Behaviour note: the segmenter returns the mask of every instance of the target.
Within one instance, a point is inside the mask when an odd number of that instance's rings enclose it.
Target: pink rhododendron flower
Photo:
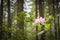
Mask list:
[[[39,23],[40,22],[40,18],[38,16],[36,20],[35,18],[35,23]]]
[[[41,24],[44,24],[45,20],[45,18],[40,17],[40,19],[39,20]]]
[[[39,23],[44,24],[45,20],[46,19],[41,17],[39,18],[38,16],[36,20],[35,18],[35,23]]]

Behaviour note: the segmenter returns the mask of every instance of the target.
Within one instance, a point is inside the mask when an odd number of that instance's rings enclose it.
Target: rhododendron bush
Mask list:
[[[39,17],[35,18],[33,25],[34,26],[38,27],[38,30],[42,30],[41,27],[45,28],[44,29],[43,31],[40,31],[36,34],[40,35],[44,33],[45,32],[49,31],[51,26],[50,27],[51,23],[49,21],[53,19],[53,18],[50,14],[50,17],[49,15],[47,20],[47,17]]]

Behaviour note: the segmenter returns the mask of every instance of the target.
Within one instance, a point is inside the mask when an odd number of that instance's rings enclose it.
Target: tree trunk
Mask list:
[[[43,0],[39,0],[39,13],[40,17],[43,17],[44,19],[44,6],[43,5],[45,4],[41,3],[45,1]],[[45,40],[45,31],[42,35],[41,33],[41,37],[40,40]],[[45,30],[44,29],[44,25],[42,25],[42,30],[41,31]]]
[[[18,4],[17,5],[17,12],[19,13],[23,11],[23,6],[24,0],[17,0]],[[24,20],[22,20],[21,23],[19,23],[18,27],[20,28],[24,28]],[[19,15],[18,13],[17,16]]]
[[[19,12],[23,11],[23,6],[24,0],[17,0],[18,4],[17,2],[17,12]]]
[[[22,36],[17,36],[20,38],[17,38],[17,39],[21,38],[19,39],[21,40],[25,40],[24,35],[24,19],[20,18],[24,16],[19,17],[21,14],[22,16],[23,10],[23,8],[24,0],[17,0],[17,18],[22,20],[17,21],[17,25],[20,29],[18,33],[17,34],[21,33],[19,34]],[[20,15],[19,16],[19,14],[20,14]],[[23,13],[23,15],[24,15],[24,14]],[[18,22],[19,22],[19,23],[18,24]]]
[[[58,20],[56,20],[57,22],[57,40],[59,40],[60,39],[59,36],[60,33],[59,28],[60,30],[59,24],[59,6],[58,8],[59,4],[59,0],[56,0],[56,14],[58,15],[57,18]]]
[[[42,4],[43,0],[39,0],[39,13],[41,17],[44,17],[44,13],[43,2]]]
[[[2,32],[3,20],[3,0],[1,0],[0,11],[0,40],[1,40],[3,35],[2,36]]]
[[[57,40],[57,30],[56,19],[56,12],[55,5],[56,7],[56,2],[57,1],[53,0],[53,9],[54,21],[54,33],[55,31],[54,35],[55,33],[55,38],[53,39]]]
[[[12,37],[11,36],[10,27],[11,29],[11,18],[10,7],[10,0],[7,1],[8,9],[8,30],[9,30],[8,34],[8,38]]]
[[[36,9],[35,8],[36,12],[36,15],[35,13],[37,19],[38,13],[37,9],[38,11],[38,0],[35,1]],[[37,32],[38,34],[38,27],[36,25],[36,40],[40,40],[38,38]]]

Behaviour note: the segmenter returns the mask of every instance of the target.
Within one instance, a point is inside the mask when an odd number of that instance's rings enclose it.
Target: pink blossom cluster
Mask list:
[[[45,18],[39,17],[41,18],[37,17],[35,20],[35,23],[39,23],[44,24],[45,20]]]

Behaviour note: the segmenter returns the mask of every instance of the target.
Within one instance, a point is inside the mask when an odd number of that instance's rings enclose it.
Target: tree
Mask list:
[[[2,32],[3,20],[3,0],[1,0],[0,11],[0,37],[1,35],[0,40],[1,40],[3,35]]]
[[[8,9],[8,31],[9,29],[8,35],[9,37],[8,38],[12,37],[11,36],[10,27],[11,29],[11,18],[10,7],[10,0],[7,1]]]
[[[37,10],[38,6],[38,0],[35,1],[36,9],[35,8],[36,12],[36,15],[35,13],[37,19],[38,14]],[[36,25],[36,40],[38,40],[38,34],[37,36],[38,31],[38,27]]]
[[[44,0],[39,0],[39,15],[44,18],[44,5],[43,7],[44,3]],[[45,40],[45,31],[42,35],[41,33],[41,39],[39,40]],[[44,29],[44,25],[42,25],[42,27],[41,31],[45,30]]]
[[[24,0],[17,0],[17,13],[24,11],[23,10],[23,6]],[[17,25],[21,28],[24,28],[24,20],[22,20],[21,23],[20,23]],[[18,13],[17,16],[19,15]]]
[[[17,25],[19,29],[18,34],[17,32],[18,37],[17,35],[17,40],[25,40],[24,37],[24,17],[23,6],[24,0],[17,0],[17,16],[18,20],[17,21]],[[18,35],[19,34],[21,35]]]

